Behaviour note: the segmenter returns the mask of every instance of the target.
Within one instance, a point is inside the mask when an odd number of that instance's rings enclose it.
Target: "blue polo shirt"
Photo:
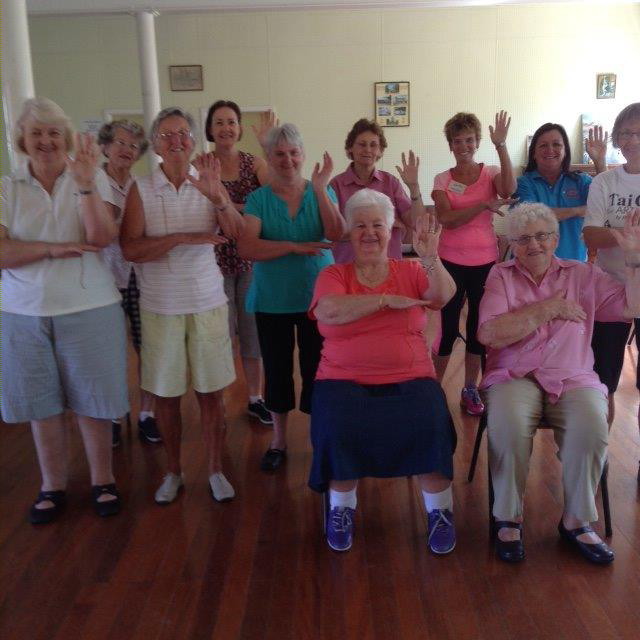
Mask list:
[[[522,202],[539,202],[553,208],[574,207],[586,205],[589,188],[592,178],[586,173],[563,174],[552,186],[535,170],[526,173],[517,179],[518,186],[515,195]],[[587,255],[587,250],[582,238],[583,217],[575,216],[559,222],[559,242],[555,255],[562,259],[571,259],[586,261]]]
[[[306,312],[310,305],[317,276],[324,267],[335,262],[330,249],[323,249],[318,256],[299,255],[291,253],[269,260],[254,262],[253,274],[245,305],[248,312],[283,313],[295,313]],[[318,203],[311,184],[307,182],[300,207],[295,218],[290,218],[287,204],[274,193],[270,186],[261,187],[250,193],[246,201],[244,213],[261,219],[261,231],[260,238],[275,241],[310,242],[326,241]],[[330,200],[337,202],[334,190],[329,186],[327,190]]]

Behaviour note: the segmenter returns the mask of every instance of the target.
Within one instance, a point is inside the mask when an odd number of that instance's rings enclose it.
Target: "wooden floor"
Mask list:
[[[226,471],[238,494],[233,503],[217,504],[210,497],[193,396],[185,400],[184,464],[187,488],[175,504],[161,508],[151,498],[163,474],[163,448],[140,443],[133,432],[115,454],[116,477],[124,498],[124,512],[104,521],[93,515],[89,499],[88,472],[76,429],[72,440],[69,508],[58,522],[37,529],[26,522],[27,509],[38,490],[39,476],[32,440],[26,425],[0,428],[0,543],[2,551],[0,633],[2,640],[145,639],[347,640],[475,639],[533,639],[640,638],[640,510],[637,474],[640,449],[637,428],[638,394],[633,385],[637,352],[629,350],[618,398],[617,415],[610,446],[610,480],[616,561],[606,568],[588,565],[558,539],[555,528],[561,512],[559,465],[549,431],[537,436],[528,485],[525,534],[527,560],[513,567],[495,560],[488,537],[485,443],[474,484],[465,482],[477,420],[461,415],[456,403],[461,381],[459,352],[445,381],[459,437],[454,488],[458,544],[451,556],[435,557],[427,550],[424,509],[417,486],[405,478],[361,482],[354,549],[342,555],[329,551],[321,535],[320,498],[305,486],[310,463],[307,418],[295,412],[286,469],[269,477],[258,470],[259,459],[269,442],[269,429],[244,415],[245,388],[241,379],[229,390]]]

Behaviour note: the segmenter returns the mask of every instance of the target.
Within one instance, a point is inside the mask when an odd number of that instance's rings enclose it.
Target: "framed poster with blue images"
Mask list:
[[[376,123],[383,127],[400,127],[409,126],[410,122],[410,100],[409,87],[410,83],[406,81],[397,81],[395,82],[378,82],[374,83],[374,110]]]

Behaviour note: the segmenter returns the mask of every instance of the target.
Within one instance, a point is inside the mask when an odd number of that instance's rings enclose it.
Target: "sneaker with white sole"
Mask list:
[[[258,419],[262,423],[268,425],[273,425],[273,418],[271,413],[266,407],[263,399],[259,399],[255,402],[248,403],[247,408],[247,413],[252,416]]]
[[[175,500],[179,490],[184,486],[184,475],[182,474],[178,475],[170,472],[165,475],[162,483],[155,493],[155,502],[161,505],[165,505],[169,504]]]
[[[456,535],[453,514],[449,509],[435,509],[428,512],[428,543],[429,547],[433,553],[440,555],[448,554],[455,548],[456,542]]]
[[[209,478],[209,482],[211,490],[212,496],[217,502],[223,502],[232,500],[235,496],[235,491],[224,475],[221,472],[212,474]]]
[[[327,542],[330,548],[336,551],[346,551],[351,548],[353,541],[353,519],[355,514],[355,510],[348,507],[332,507],[328,514],[326,526],[326,534]]]
[[[461,405],[469,415],[476,416],[483,415],[485,408],[478,390],[475,386],[463,388],[461,394]]]

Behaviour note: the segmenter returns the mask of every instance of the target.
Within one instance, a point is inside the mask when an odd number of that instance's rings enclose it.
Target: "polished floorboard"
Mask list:
[[[536,438],[527,490],[525,534],[527,560],[512,567],[496,560],[488,537],[486,447],[484,442],[474,483],[465,481],[478,419],[461,415],[457,400],[462,380],[460,343],[444,381],[459,437],[454,488],[458,543],[451,555],[437,558],[427,550],[424,508],[417,485],[407,478],[362,481],[360,490],[353,550],[341,555],[329,550],[321,534],[320,498],[306,487],[310,458],[307,417],[294,411],[286,468],[271,476],[258,471],[259,458],[269,444],[269,429],[245,414],[246,391],[242,377],[228,390],[225,470],[238,495],[231,503],[219,504],[211,500],[194,396],[186,397],[183,405],[185,490],[173,505],[157,507],[151,498],[163,474],[163,447],[140,443],[133,429],[114,453],[116,475],[125,505],[120,515],[102,521],[92,513],[87,468],[77,429],[73,429],[68,509],[56,523],[38,528],[27,523],[27,509],[37,492],[40,480],[33,444],[26,424],[0,428],[0,637],[4,640],[271,640],[555,639],[640,639],[640,496],[637,475],[640,450],[637,426],[638,394],[634,386],[637,351],[629,347],[617,402],[617,415],[610,440],[610,487],[616,560],[609,568],[589,565],[557,538],[556,527],[562,508],[560,470],[551,433],[543,430]],[[138,414],[131,366],[133,416]]]

